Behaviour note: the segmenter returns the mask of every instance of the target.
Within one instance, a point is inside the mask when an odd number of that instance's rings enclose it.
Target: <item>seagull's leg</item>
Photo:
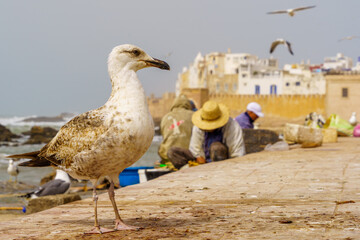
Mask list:
[[[94,208],[95,220],[94,227],[88,232],[84,232],[87,234],[100,234],[108,232],[112,232],[115,230],[108,229],[101,227],[98,221],[97,212],[97,206],[98,196],[96,190],[96,183],[94,184],[93,182],[93,194]]]
[[[136,230],[141,229],[138,227],[127,225],[123,222],[118,211],[114,196],[115,196],[114,187],[114,183],[112,179],[108,191],[109,197],[111,201],[112,205],[114,209],[115,215],[115,230]]]

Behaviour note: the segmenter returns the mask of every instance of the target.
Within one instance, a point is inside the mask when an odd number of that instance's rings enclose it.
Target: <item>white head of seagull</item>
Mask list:
[[[161,69],[170,70],[169,66],[166,62],[153,58],[140,48],[136,46],[128,44],[123,44],[125,45],[120,45],[113,48],[113,49],[109,55],[108,60],[108,71],[111,78],[115,77],[121,70],[132,70],[136,72],[141,69],[148,67],[156,67]]]
[[[307,7],[302,7],[290,9],[274,11],[269,12],[266,14],[287,14],[292,17],[295,15],[295,12],[304,10],[313,8],[316,6],[305,6]]]

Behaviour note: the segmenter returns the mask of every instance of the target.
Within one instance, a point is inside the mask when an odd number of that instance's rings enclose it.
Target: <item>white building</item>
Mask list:
[[[293,95],[297,94],[301,95],[318,94],[325,94],[326,88],[326,81],[322,73],[314,73],[309,70],[308,65],[303,64],[299,65],[295,64],[291,65],[288,64],[284,66],[283,70],[261,66],[251,66],[250,69],[259,69],[256,71],[249,71],[239,74],[239,84],[238,93],[248,95],[255,94],[266,95],[273,94],[277,95],[286,94]]]
[[[208,88],[210,92],[219,93],[217,92],[245,95],[251,95],[256,94],[265,95],[298,94],[302,95],[317,94],[325,94],[326,88],[326,83],[323,73],[319,72],[312,72],[310,68],[310,63],[305,64],[303,63],[299,64],[285,65],[283,69],[279,69],[278,60],[273,58],[265,59],[260,59],[254,55],[246,53],[229,53],[214,52],[208,54],[203,57],[199,52],[194,61],[188,68],[184,68],[182,73],[178,77],[176,85],[176,93],[179,94],[181,88]]]
[[[358,60],[355,66],[355,67],[352,68],[352,71],[360,72],[360,57],[359,55]]]
[[[338,71],[351,70],[351,69],[353,65],[353,60],[350,58],[345,56],[341,53],[339,53],[335,56],[337,57],[326,57],[324,60],[323,69],[326,70],[334,70]]]

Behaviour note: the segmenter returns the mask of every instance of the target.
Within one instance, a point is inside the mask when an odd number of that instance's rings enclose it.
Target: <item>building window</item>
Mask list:
[[[212,69],[211,71],[210,69],[210,75],[214,74],[213,73]]]
[[[255,94],[260,94],[260,85],[255,85]]]
[[[295,83],[296,86],[300,86],[300,82],[298,81],[296,82]]]
[[[247,74],[242,74],[242,78],[246,78],[247,76]]]
[[[225,92],[229,91],[228,90],[228,84],[226,82],[224,88]]]
[[[237,84],[235,83],[233,83],[233,91],[236,92],[237,90]]]
[[[288,82],[286,82],[286,86],[289,86],[291,84]]]
[[[277,86],[275,85],[271,85],[270,88],[270,94],[272,94],[276,95],[277,93]]]
[[[342,97],[346,98],[347,96],[348,98],[348,88],[342,88]]]
[[[237,67],[235,70],[236,74],[240,73],[239,72],[239,69]]]
[[[220,84],[218,83],[216,83],[216,92],[219,92],[220,88]]]

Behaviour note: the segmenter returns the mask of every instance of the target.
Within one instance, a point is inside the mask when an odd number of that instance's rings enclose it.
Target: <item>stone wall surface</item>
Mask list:
[[[359,239],[360,227],[360,202],[359,198],[360,186],[360,158],[360,143],[358,138],[339,138],[339,143],[327,143],[318,148],[306,149],[293,147],[289,151],[256,153],[233,159],[201,165],[165,175],[151,181],[116,190],[116,200],[122,219],[128,224],[144,228],[137,231],[119,231],[98,235],[87,235],[82,233],[91,229],[94,223],[94,210],[91,198],[74,202],[33,214],[7,221],[0,222],[0,239],[8,240],[77,239],[87,240],[94,239],[190,239],[198,240],[207,239],[274,239],[278,240],[299,239]],[[98,208],[99,220],[103,227],[110,228],[114,226],[114,213],[107,193],[99,195]]]

